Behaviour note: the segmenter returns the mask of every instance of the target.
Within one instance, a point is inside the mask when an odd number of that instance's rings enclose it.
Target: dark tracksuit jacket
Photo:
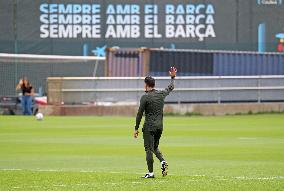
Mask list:
[[[172,78],[170,83],[168,87],[164,90],[160,91],[154,89],[151,91],[147,92],[142,96],[140,100],[140,104],[136,118],[136,122],[135,129],[138,130],[143,114],[144,110],[145,112],[145,121],[143,127],[143,131],[153,131],[157,129],[163,129],[163,115],[164,103],[165,99],[174,88],[174,78]]]
[[[174,78],[172,78],[169,85],[165,90],[159,91],[154,89],[151,91],[147,92],[142,96],[140,100],[140,104],[136,119],[136,124],[135,129],[138,130],[143,114],[144,110],[145,112],[145,121],[143,127],[143,132],[146,131],[153,131],[157,129],[163,130],[163,113],[164,101],[165,99],[174,88]]]

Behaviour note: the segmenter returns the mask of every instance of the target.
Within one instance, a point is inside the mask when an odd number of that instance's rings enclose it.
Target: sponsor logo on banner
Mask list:
[[[260,5],[282,5],[283,0],[257,0],[257,3]]]

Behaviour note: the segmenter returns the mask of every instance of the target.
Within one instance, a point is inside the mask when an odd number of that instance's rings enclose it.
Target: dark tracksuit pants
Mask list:
[[[153,172],[153,162],[154,164],[153,156],[153,152],[156,156],[160,161],[160,162],[164,161],[164,160],[163,156],[158,147],[159,145],[159,141],[162,134],[162,129],[157,129],[153,131],[144,130],[143,133],[144,145],[146,153],[146,159],[149,172]]]

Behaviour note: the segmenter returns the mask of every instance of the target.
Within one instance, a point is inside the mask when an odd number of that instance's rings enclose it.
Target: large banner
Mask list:
[[[6,52],[48,54],[81,55],[88,55],[105,56],[105,48],[114,46],[121,47],[140,47],[159,48],[235,50],[252,51],[283,51],[284,35],[284,6],[282,0],[253,0],[247,1],[225,0],[110,0],[51,0],[36,0],[12,1],[0,0],[0,42],[0,52]]]
[[[103,38],[108,39],[134,39],[138,38],[153,39],[159,39],[163,38],[170,39],[175,39],[184,38],[182,39],[198,38],[199,41],[203,41],[207,38],[215,38],[216,36],[214,29],[215,20],[214,19],[215,10],[213,4],[180,4],[176,5],[172,4],[165,4],[164,6],[157,4],[147,4],[143,5],[133,4],[108,4],[105,9],[99,4],[52,4],[44,3],[40,5],[40,20],[41,24],[40,29],[40,38],[72,38],[99,39]],[[102,33],[102,26],[105,26],[105,33]],[[159,23],[164,23],[163,27],[159,27]]]

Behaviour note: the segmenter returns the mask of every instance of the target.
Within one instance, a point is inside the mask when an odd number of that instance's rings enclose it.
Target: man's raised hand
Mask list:
[[[171,67],[169,73],[169,74],[172,78],[176,77],[177,69],[175,67]]]

